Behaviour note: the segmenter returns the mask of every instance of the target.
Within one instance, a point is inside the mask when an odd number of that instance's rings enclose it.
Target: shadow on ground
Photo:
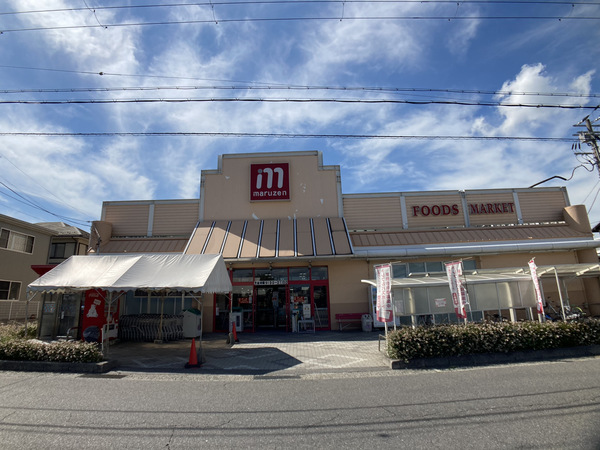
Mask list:
[[[192,343],[191,339],[161,343],[145,342],[121,342],[110,346],[107,359],[117,361],[117,370],[128,371],[171,372],[192,372],[216,374],[247,374],[264,375],[276,372],[294,371],[333,370],[350,369],[348,362],[360,361],[372,354],[379,358],[377,345],[378,333],[346,332],[319,332],[306,334],[274,333],[238,333],[239,342],[232,346],[227,343],[227,334],[213,333],[203,336],[202,340],[197,339],[195,345],[200,366],[186,369],[186,363],[192,362]],[[357,349],[364,348],[362,355]]]

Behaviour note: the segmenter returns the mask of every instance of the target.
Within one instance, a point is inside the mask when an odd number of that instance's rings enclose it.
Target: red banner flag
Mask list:
[[[544,316],[544,310],[543,303],[539,281],[537,274],[537,267],[533,258],[528,262],[529,266],[533,283],[534,283],[534,287],[536,296],[537,310],[540,315]]]
[[[386,264],[375,266],[376,277],[377,281],[377,291],[376,314],[377,320],[381,322],[393,322],[393,317],[391,295],[391,289],[392,269],[391,264]]]
[[[463,286],[461,276],[462,278],[462,262],[458,261],[445,264],[455,312],[459,319],[467,319],[466,308],[467,301],[466,298],[466,292]]]

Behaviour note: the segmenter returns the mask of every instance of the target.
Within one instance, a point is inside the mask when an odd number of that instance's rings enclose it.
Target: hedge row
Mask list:
[[[471,323],[464,325],[444,325],[429,327],[405,327],[389,333],[387,341],[387,353],[390,358],[406,362],[419,358],[456,356],[478,353],[506,353],[516,351],[546,349],[600,344],[600,320],[589,319],[576,322],[521,322],[513,323],[507,322],[497,323],[493,322]]]
[[[103,354],[97,344],[78,341],[53,342],[47,343],[30,338],[37,335],[37,330],[36,326],[30,326],[25,333],[25,327],[21,324],[10,323],[12,324],[0,324],[0,360],[25,361],[75,362],[80,362],[84,363],[93,362],[99,362],[103,360]]]
[[[99,362],[103,360],[103,355],[99,348],[96,344],[77,341],[47,343],[35,340],[7,340],[0,343],[0,360],[27,361],[75,362]]]

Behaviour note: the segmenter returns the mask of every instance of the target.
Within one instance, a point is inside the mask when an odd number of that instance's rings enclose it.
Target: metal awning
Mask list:
[[[274,259],[287,258],[349,256],[353,254],[350,238],[343,217],[326,218],[316,217],[314,218],[301,218],[205,221],[198,223],[185,249],[183,254],[221,253],[226,260],[250,260],[264,258]]]
[[[531,275],[529,267],[516,267],[512,268],[480,269],[469,271],[462,270],[467,284],[476,284],[506,282],[517,281],[531,281]],[[537,273],[539,277],[546,278],[557,277],[561,278],[590,277],[600,277],[600,264],[563,264],[561,265],[542,265],[537,267]],[[392,279],[392,287],[404,288],[441,286],[448,285],[448,279],[446,275],[438,272],[434,274],[414,274],[405,278],[396,278]],[[377,285],[376,280],[369,279],[360,281],[375,286]]]

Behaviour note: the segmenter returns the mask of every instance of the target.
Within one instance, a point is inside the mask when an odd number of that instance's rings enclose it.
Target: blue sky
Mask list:
[[[85,228],[86,221],[99,219],[102,200],[196,198],[201,169],[216,169],[218,154],[247,152],[322,150],[325,164],[341,165],[343,193],[527,187],[557,174],[567,179],[581,163],[571,149],[572,141],[464,140],[464,139],[360,139],[341,136],[435,136],[573,138],[574,125],[589,113],[592,119],[600,117],[600,109],[503,107],[496,103],[592,106],[600,105],[600,2],[243,2],[237,5],[186,0],[5,0],[0,7],[0,212],[29,222],[64,221]],[[544,184],[566,186],[572,204],[586,204],[593,224],[600,222],[600,187],[597,168],[578,167],[569,181],[556,180]],[[176,99],[330,100],[326,102],[266,102],[266,101],[90,103],[89,100]],[[113,134],[146,132],[263,134],[263,136],[131,136]],[[6,101],[84,100],[84,103],[26,104]],[[338,137],[270,137],[269,134],[339,135]],[[77,133],[109,133],[103,136],[78,136]],[[161,23],[156,25],[121,26],[132,23]],[[42,133],[36,136],[15,135],[14,133]],[[400,102],[368,103],[374,99]]]

